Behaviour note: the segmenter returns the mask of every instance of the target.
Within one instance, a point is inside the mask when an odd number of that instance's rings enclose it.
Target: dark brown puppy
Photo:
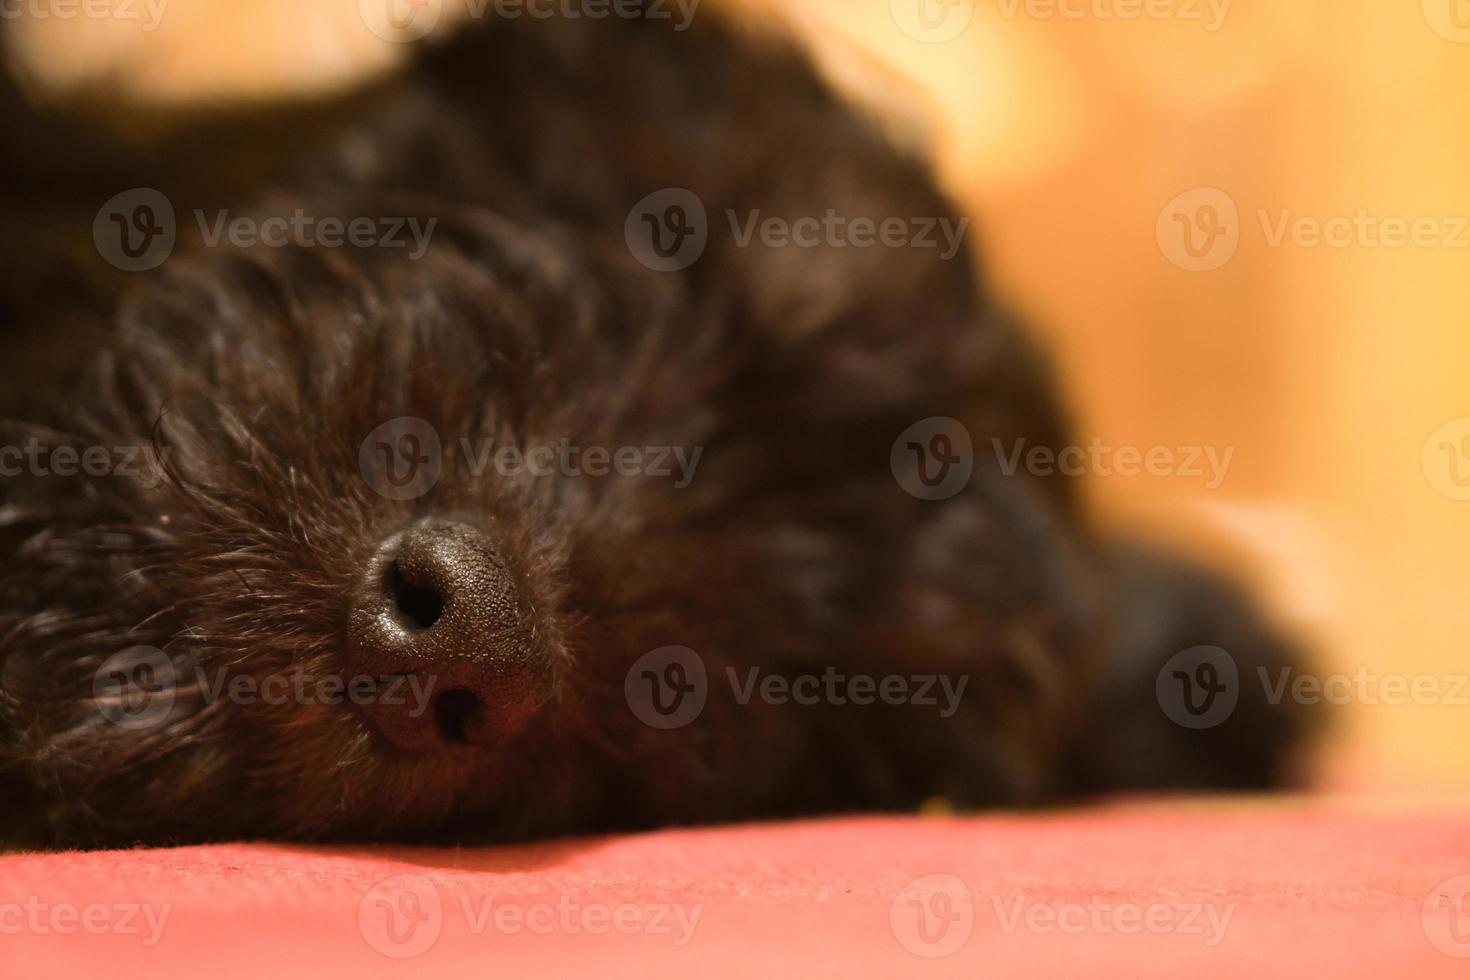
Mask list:
[[[781,247],[740,230],[754,217],[960,222],[927,173],[827,90],[800,55],[701,13],[687,32],[651,18],[494,22],[424,52],[405,76],[335,104],[178,122],[163,135],[107,144],[107,171],[94,170],[104,138],[37,114],[5,153],[4,226],[34,272],[0,297],[17,362],[8,444],[28,453],[0,483],[0,718],[11,835],[76,844],[236,837],[493,839],[861,807],[906,808],[938,795],[962,805],[1013,804],[1126,786],[1265,785],[1276,780],[1299,723],[1263,696],[1255,672],[1288,660],[1245,602],[1204,574],[1099,545],[1063,480],[1008,470],[991,446],[1068,444],[1045,364],[974,279],[970,254],[923,247]],[[110,195],[141,184],[173,206],[180,242],[158,268],[125,276],[75,248]],[[432,231],[420,256],[407,247],[210,243],[209,226],[227,216],[410,219]],[[1201,643],[1224,647],[1237,671],[1234,712],[1195,731],[1171,721],[1154,685],[1166,660]],[[113,465],[90,475],[59,448],[104,447]],[[14,237],[41,213],[53,218],[21,249]],[[1178,683],[1217,680],[1186,662]],[[81,362],[79,380],[49,373]]]

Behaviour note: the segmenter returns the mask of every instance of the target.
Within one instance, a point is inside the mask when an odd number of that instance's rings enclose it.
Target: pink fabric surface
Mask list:
[[[131,977],[168,978],[287,977],[706,976],[1227,977],[1470,977],[1470,807],[1376,808],[1312,799],[1277,802],[1200,801],[1184,805],[1127,805],[1047,814],[933,818],[869,817],[673,831],[499,848],[320,847],[256,844],[85,853],[13,854],[0,858],[0,977]]]

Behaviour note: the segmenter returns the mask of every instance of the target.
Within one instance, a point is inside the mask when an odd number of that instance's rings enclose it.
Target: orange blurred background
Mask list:
[[[1430,793],[1470,791],[1470,686],[1456,691],[1470,661],[1470,218],[1470,1],[1448,0],[1397,3],[1285,0],[724,0],[746,8],[755,25],[793,24],[814,46],[833,77],[933,151],[948,187],[975,215],[987,276],[1053,345],[1077,417],[1079,445],[1232,450],[1227,478],[1216,487],[1193,475],[1095,477],[1088,482],[1099,514],[1108,522],[1161,535],[1235,567],[1319,650],[1319,673],[1433,679],[1447,696],[1426,704],[1349,704],[1323,753],[1323,782],[1336,787]],[[191,99],[331,88],[393,65],[405,52],[364,31],[356,0],[171,0],[157,31],[106,20],[31,20],[17,36],[17,52],[41,80],[62,88],[102,77],[148,98]]]
[[[1099,510],[1111,520],[1156,529],[1213,556],[1225,550],[1319,650],[1320,672],[1434,678],[1450,703],[1348,705],[1323,757],[1324,780],[1337,786],[1460,791],[1470,785],[1470,702],[1456,686],[1470,671],[1470,451],[1470,179],[1470,129],[1463,121],[1470,90],[1470,4],[1445,0],[1390,4],[1311,0],[1235,0],[1212,31],[1207,3],[1163,3],[1178,16],[1125,20],[1100,14],[1129,4],[1078,0],[1079,19],[1030,16],[1052,5],[976,2],[966,31],[948,43],[918,44],[894,31],[888,3],[816,0],[835,28],[864,40],[921,83],[937,112],[940,157],[950,186],[979,216],[987,261],[998,287],[1051,339],[1078,412],[1080,444],[1098,435],[1109,445],[1235,447],[1228,478],[1214,490],[1187,478],[1097,478],[1090,483]],[[1207,272],[1180,269],[1180,224],[1167,205],[1202,188],[1223,191],[1237,208],[1235,254],[1211,256]],[[1353,222],[1342,248],[1315,239],[1299,218]],[[1434,219],[1402,248],[1394,220]],[[1201,230],[1197,193],[1181,202],[1192,231]]]

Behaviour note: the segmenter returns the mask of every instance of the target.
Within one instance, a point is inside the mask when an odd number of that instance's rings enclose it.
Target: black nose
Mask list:
[[[353,698],[380,733],[400,747],[424,751],[451,745],[492,746],[519,730],[550,694],[550,663],[538,642],[533,609],[491,535],[478,527],[453,521],[425,520],[386,540],[371,560],[353,598],[348,629],[348,646],[355,674],[377,679],[371,695]]]

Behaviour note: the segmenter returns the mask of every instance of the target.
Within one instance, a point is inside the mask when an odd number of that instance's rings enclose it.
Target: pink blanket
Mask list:
[[[442,980],[519,976],[1164,977],[1468,977],[1470,969],[1470,808],[1373,808],[1339,799],[1249,803],[1227,801],[1121,806],[1086,811],[954,818],[872,817],[675,831],[499,848],[316,847],[264,844],[0,857],[0,977],[15,978],[427,977]]]

